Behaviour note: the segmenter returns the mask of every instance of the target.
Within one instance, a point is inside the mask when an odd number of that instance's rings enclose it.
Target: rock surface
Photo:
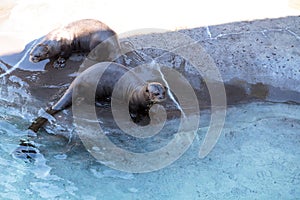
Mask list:
[[[0,136],[1,140],[0,177],[4,180],[0,184],[0,197],[7,199],[20,199],[24,198],[45,199],[53,198],[106,199],[241,199],[294,199],[300,196],[299,187],[299,105],[266,103],[262,102],[229,107],[227,111],[226,122],[219,140],[212,152],[205,159],[199,159],[197,152],[209,127],[210,113],[205,111],[201,113],[201,124],[191,148],[173,164],[156,172],[144,174],[123,173],[106,167],[93,158],[82,145],[72,148],[72,143],[74,131],[72,126],[64,126],[71,123],[70,111],[55,117],[57,121],[53,124],[45,127],[47,132],[55,134],[62,132],[69,134],[69,142],[42,131],[38,141],[44,156],[31,166],[12,158],[11,153],[21,137],[27,136],[24,131],[31,119],[35,118],[40,108],[55,100],[61,91],[71,82],[78,67],[82,61],[76,58],[68,61],[66,68],[58,70],[51,68],[51,63],[30,64],[25,54],[32,43],[29,43],[23,52],[1,56],[0,70],[2,74],[12,69],[10,73],[0,79],[1,83]],[[139,49],[144,61],[136,61],[134,55],[127,62],[133,66],[143,63],[157,63],[179,71],[197,91],[198,96],[204,105],[209,105],[209,96],[202,78],[213,79],[216,72],[209,67],[217,66],[225,84],[228,103],[234,104],[256,100],[288,102],[290,101],[299,102],[299,30],[299,17],[287,17],[285,18],[233,23],[180,31],[188,36],[170,32],[163,34],[141,35],[122,39],[131,41],[135,47],[152,47]],[[160,148],[170,141],[178,125],[170,120],[166,127],[167,130],[150,140],[141,141],[115,131],[111,132],[110,138],[122,144],[125,149],[134,151],[140,148],[145,152]],[[196,42],[184,46],[188,40],[190,35]],[[192,63],[200,64],[200,72],[196,70]],[[186,40],[179,40],[175,37],[185,38]],[[182,58],[189,57],[188,61]],[[181,57],[175,54],[180,53]]]
[[[153,59],[164,65],[180,70],[190,81],[195,89],[201,90],[201,83],[193,74],[199,74],[191,64],[197,63],[209,77],[213,77],[213,75],[207,71],[210,66],[216,65],[220,73],[225,84],[227,96],[230,104],[236,101],[244,100],[249,97],[278,102],[300,102],[300,47],[300,16],[292,16],[284,18],[241,22],[233,23],[215,26],[210,26],[192,29],[179,30],[183,35],[172,33],[154,34],[130,37],[129,40],[138,48],[149,47],[153,50],[144,50],[143,52]],[[175,56],[172,52],[187,55],[191,55],[189,60],[185,60],[179,56]],[[163,46],[165,51],[152,48],[159,47]],[[192,40],[186,38],[186,36],[192,37]],[[181,48],[184,44],[186,48]],[[202,50],[197,52],[197,48]]]

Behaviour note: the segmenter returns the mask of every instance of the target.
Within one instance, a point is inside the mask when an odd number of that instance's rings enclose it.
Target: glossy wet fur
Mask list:
[[[108,56],[103,55],[101,61],[112,61],[116,58],[109,58],[109,52],[111,52],[111,48],[120,54],[120,47],[116,33],[105,24],[97,20],[89,19],[82,20],[76,21],[64,27],[58,28],[50,32],[31,50],[30,55],[30,61],[35,63],[47,59],[56,59],[56,63],[54,63],[54,66],[57,67],[64,65],[66,59],[70,57],[72,53],[77,52],[81,52],[86,53],[91,51],[101,43],[109,39],[106,43],[102,48],[104,53],[108,54]]]
[[[167,88],[165,87],[161,87],[163,86],[159,83],[153,82],[154,83],[149,83],[147,87],[147,89],[149,93],[149,97],[152,102],[156,102],[156,103],[164,101],[166,97],[166,92]]]
[[[30,60],[31,62],[36,63],[49,58],[51,57],[49,53],[50,53],[49,48],[49,46],[45,44],[39,43],[41,44],[36,45],[32,50],[30,53]]]
[[[130,73],[130,79],[127,80],[126,88],[121,88],[117,94],[120,98],[129,98],[129,111],[131,114],[133,122],[139,122],[140,118],[145,117],[149,117],[148,112],[152,105],[164,101],[166,98],[166,88],[161,84],[157,82],[153,82],[149,83],[145,82],[127,68],[119,64],[111,63],[106,69],[98,83],[96,91],[96,101],[107,101],[111,97],[116,84],[122,76],[126,73]],[[46,110],[47,113],[53,115],[71,106],[72,104],[72,96],[74,91],[75,83],[80,85],[77,85],[77,93],[80,93],[80,96],[87,97],[87,102],[93,102],[85,92],[89,90],[92,84],[95,84],[95,80],[88,78],[77,77],[72,83],[68,89],[63,96],[59,100],[56,104]],[[37,132],[42,125],[47,122],[47,119],[39,116],[32,124],[29,128],[35,132]]]

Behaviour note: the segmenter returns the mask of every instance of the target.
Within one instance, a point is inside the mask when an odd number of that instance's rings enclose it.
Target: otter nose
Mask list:
[[[33,62],[38,62],[40,60],[38,58],[34,56],[30,56],[30,60]]]

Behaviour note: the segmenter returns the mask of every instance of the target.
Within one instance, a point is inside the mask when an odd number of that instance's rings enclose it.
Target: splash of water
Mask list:
[[[25,59],[31,50],[36,44],[38,41],[39,40],[35,40],[33,43],[28,49],[19,61],[11,68],[7,70],[6,71],[6,72],[0,75],[0,79],[1,78],[9,74],[18,68],[20,65]]]
[[[153,60],[152,61],[150,64],[151,67],[155,67],[157,69],[161,76],[163,81],[165,84],[167,88],[170,88],[168,83],[166,79],[165,78],[165,77],[160,68],[157,64],[156,66],[156,62],[157,61]],[[179,103],[178,103],[173,95],[169,89],[167,91],[167,92],[172,101],[174,102],[176,106],[180,111],[181,112],[183,117],[186,118],[186,116],[182,108]]]
[[[38,114],[39,116],[44,118],[48,120],[50,124],[53,124],[56,120],[52,115],[48,114],[45,110],[41,108],[38,112]]]

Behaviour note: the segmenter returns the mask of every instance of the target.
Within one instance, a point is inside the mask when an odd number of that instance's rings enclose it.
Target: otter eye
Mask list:
[[[153,94],[156,96],[159,96],[161,94],[157,92]]]
[[[43,46],[42,52],[43,51],[44,52],[48,52],[49,50],[50,49],[46,46]]]

